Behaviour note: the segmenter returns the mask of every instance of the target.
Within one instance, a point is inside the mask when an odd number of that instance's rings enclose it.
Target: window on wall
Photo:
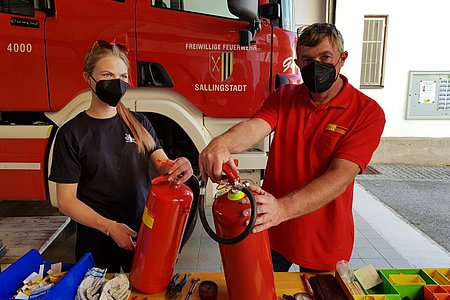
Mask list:
[[[362,88],[373,87],[383,87],[384,63],[385,46],[387,23],[387,16],[365,16],[364,21],[364,29],[362,53],[361,72],[360,83]]]
[[[155,7],[191,12],[204,14],[217,16],[236,19],[237,17],[233,15],[229,12],[226,0],[209,0],[205,1],[191,0],[152,0],[152,5]]]

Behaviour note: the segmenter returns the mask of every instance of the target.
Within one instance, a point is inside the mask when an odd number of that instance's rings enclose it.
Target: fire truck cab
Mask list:
[[[90,92],[82,76],[84,56],[98,39],[127,45],[131,65],[129,90],[122,101],[131,110],[144,113],[152,123],[169,157],[187,156],[196,169],[198,154],[212,138],[254,113],[271,90],[281,83],[299,83],[299,72],[294,63],[296,37],[293,26],[293,1],[245,0],[95,0],[64,1],[60,0],[9,0],[0,3],[0,59],[1,63],[0,80],[0,191],[0,200],[49,200],[56,206],[56,202],[48,186],[48,170],[51,163],[51,146],[58,128],[81,111],[89,108]],[[258,182],[262,177],[266,162],[269,143],[267,139],[246,152],[235,156],[243,178]]]

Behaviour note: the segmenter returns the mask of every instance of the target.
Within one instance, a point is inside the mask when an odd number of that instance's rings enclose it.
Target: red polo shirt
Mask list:
[[[263,188],[278,198],[303,186],[325,173],[334,158],[346,159],[359,165],[361,172],[365,170],[373,154],[379,143],[385,122],[383,110],[375,101],[362,93],[349,84],[347,78],[341,75],[344,82],[344,87],[335,98],[323,105],[317,106],[312,100],[305,85],[283,85],[268,97],[261,108],[253,117],[264,119],[276,133],[271,145]],[[325,206],[309,214],[284,222],[269,230],[271,247],[289,260],[304,267],[315,269],[330,270],[334,269],[337,261],[350,259],[354,240],[354,225],[352,213],[353,181],[343,194]]]

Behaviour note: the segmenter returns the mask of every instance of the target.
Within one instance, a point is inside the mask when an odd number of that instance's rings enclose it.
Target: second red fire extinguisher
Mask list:
[[[193,199],[193,193],[189,187],[183,184],[174,183],[167,180],[168,175],[161,175],[153,180],[150,189],[140,228],[131,270],[130,273],[130,280],[133,286],[140,291],[146,293],[157,293],[166,289],[171,279],[177,256],[181,245],[183,233],[185,229]]]
[[[252,193],[240,180],[238,176],[228,165],[224,164],[223,169],[227,176],[228,184],[228,191],[215,199],[212,208],[217,235],[210,227],[205,217],[205,184],[203,184],[200,194],[199,207],[199,215],[206,232],[219,244],[229,299],[234,300],[251,299],[277,300],[275,289],[269,241],[267,230],[253,235],[251,231],[256,221],[256,202]],[[252,209],[249,225],[245,225],[247,218],[242,217],[242,210],[247,209],[249,205]],[[239,203],[244,197],[248,197],[251,205]]]

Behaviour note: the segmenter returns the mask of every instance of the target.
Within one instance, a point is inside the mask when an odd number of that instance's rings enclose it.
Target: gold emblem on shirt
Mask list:
[[[326,128],[324,129],[327,130],[332,131],[338,133],[342,135],[345,135],[347,133],[348,129],[342,126],[334,124],[327,124]]]

